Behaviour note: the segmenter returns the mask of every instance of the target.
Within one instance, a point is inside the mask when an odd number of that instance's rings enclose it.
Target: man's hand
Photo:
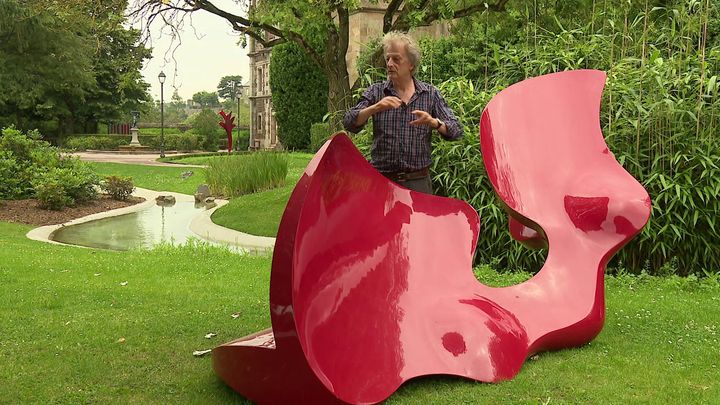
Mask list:
[[[373,115],[387,110],[398,108],[402,105],[403,101],[399,98],[394,96],[386,96],[379,101],[373,106],[374,108]]]
[[[415,125],[426,125],[433,129],[436,129],[438,124],[437,120],[428,113],[424,111],[420,110],[415,110],[411,113],[417,117],[417,118],[408,124]]]

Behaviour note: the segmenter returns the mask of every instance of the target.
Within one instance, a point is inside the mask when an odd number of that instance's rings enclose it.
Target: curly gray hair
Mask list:
[[[413,66],[412,73],[414,74],[416,69],[419,65],[421,60],[421,51],[416,41],[412,37],[405,33],[397,31],[392,31],[387,33],[386,33],[382,39],[383,54],[385,56],[390,44],[400,42],[405,44],[406,51],[410,61]]]

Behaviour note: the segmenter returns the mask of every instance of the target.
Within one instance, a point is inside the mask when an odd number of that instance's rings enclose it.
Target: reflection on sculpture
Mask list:
[[[213,351],[214,369],[226,383],[249,399],[261,403],[377,403],[389,397],[402,383],[414,377],[431,374],[450,374],[490,383],[514,378],[527,358],[537,352],[586,344],[600,332],[604,319],[603,273],[609,258],[644,226],[650,214],[650,200],[643,187],[622,168],[607,149],[599,127],[599,104],[605,75],[596,71],[574,71],[526,80],[501,92],[487,105],[481,120],[481,144],[489,178],[510,212],[511,235],[531,246],[552,245],[543,269],[532,279],[510,288],[490,288],[474,280],[471,264],[480,228],[476,212],[466,202],[409,191],[390,182],[373,169],[344,134],[333,136],[314,157],[293,192],[280,225],[273,258],[270,291],[272,328],[220,346]]]

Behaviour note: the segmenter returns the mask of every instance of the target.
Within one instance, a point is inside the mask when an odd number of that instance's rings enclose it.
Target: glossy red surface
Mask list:
[[[476,281],[472,272],[472,260],[479,232],[477,212],[461,201],[409,191],[385,179],[368,164],[344,134],[334,136],[314,157],[292,194],[281,223],[274,252],[270,296],[272,329],[220,346],[213,351],[214,369],[226,383],[249,399],[259,403],[377,403],[387,398],[406,380],[427,374],[450,374],[493,383],[515,377],[527,357],[539,351],[585,344],[600,332],[604,318],[603,272],[608,259],[643,227],[649,216],[649,197],[643,188],[619,165],[608,151],[599,128],[599,103],[604,80],[604,72],[575,71],[530,79],[502,91],[489,103],[481,119],[481,144],[489,177],[511,214],[510,229],[512,236],[530,246],[550,245],[547,262],[539,273],[527,282],[507,288],[490,288]]]
[[[233,117],[232,112],[226,114],[222,109],[219,113],[224,120],[218,123],[226,131],[227,137],[228,153],[231,153],[232,149],[232,129],[236,126],[234,123],[235,117]]]

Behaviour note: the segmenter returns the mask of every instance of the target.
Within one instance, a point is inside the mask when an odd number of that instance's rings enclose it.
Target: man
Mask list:
[[[391,32],[384,36],[382,43],[386,63],[388,81],[372,84],[364,93],[358,104],[347,112],[344,117],[344,128],[350,132],[357,133],[363,128],[369,118],[373,116],[373,141],[371,149],[371,164],[386,177],[407,188],[417,191],[432,194],[432,187],[429,172],[431,161],[431,137],[434,129],[446,140],[455,140],[463,137],[463,128],[435,86],[414,79],[414,74],[420,60],[420,51],[415,41],[409,36],[403,33]]]

